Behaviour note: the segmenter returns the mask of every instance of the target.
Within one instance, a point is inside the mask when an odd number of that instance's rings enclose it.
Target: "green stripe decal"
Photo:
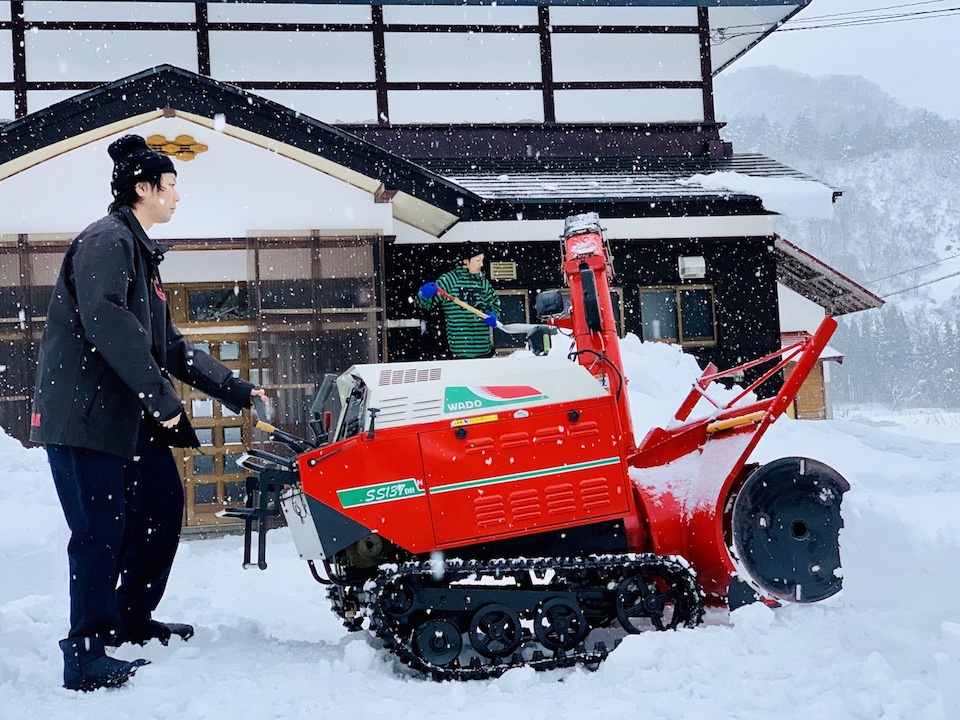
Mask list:
[[[344,509],[422,496],[426,493],[419,487],[413,478],[405,479],[346,489],[337,491],[338,497]]]
[[[620,457],[612,457],[603,459],[530,471],[526,472],[480,479],[436,487],[430,489],[430,494],[439,494],[498,484],[532,479],[549,475],[555,475],[616,464],[620,462]]]

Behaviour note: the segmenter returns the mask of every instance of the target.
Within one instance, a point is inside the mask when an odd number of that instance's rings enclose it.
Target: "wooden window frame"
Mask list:
[[[189,297],[191,292],[215,290],[224,289],[225,282],[191,282],[189,283],[165,283],[164,287],[170,298],[169,303],[174,324],[179,328],[186,326],[192,328],[205,328],[248,326],[253,327],[252,310],[250,310],[250,317],[219,320],[213,320],[193,321],[189,315]],[[248,308],[250,301],[250,289],[246,281],[236,281],[234,285],[247,292],[248,300]]]

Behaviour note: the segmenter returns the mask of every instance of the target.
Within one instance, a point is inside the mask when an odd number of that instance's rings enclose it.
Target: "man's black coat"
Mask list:
[[[93,449],[133,459],[142,413],[158,422],[175,417],[183,408],[168,374],[223,402],[235,412],[250,405],[251,384],[233,377],[232,371],[185,340],[172,323],[157,267],[163,255],[157,245],[148,237],[129,208],[124,207],[90,225],[73,241],[64,259],[51,299],[41,343],[31,425],[31,441]]]

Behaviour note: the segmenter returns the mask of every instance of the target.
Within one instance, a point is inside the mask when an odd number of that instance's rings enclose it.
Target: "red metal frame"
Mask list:
[[[602,383],[616,397],[624,439],[628,444],[628,453],[634,449],[634,437],[627,395],[616,322],[610,297],[610,280],[612,269],[607,259],[601,234],[588,231],[565,238],[564,262],[562,266],[570,291],[571,302],[579,305],[578,311],[571,313],[573,338],[577,351],[577,361]],[[592,330],[589,326],[584,308],[582,272],[587,271],[593,276],[601,324],[601,330]]]
[[[647,515],[651,547],[637,548],[664,554],[681,554],[693,564],[708,596],[724,597],[735,568],[725,531],[725,517],[732,508],[732,502],[746,476],[745,463],[766,430],[787,409],[838,325],[829,317],[824,319],[814,335],[783,350],[721,372],[707,368],[675,415],[675,420],[685,420],[695,405],[691,398],[705,397],[717,409],[707,416],[670,427],[651,430],[628,460],[631,467],[641,471],[634,476],[638,502]],[[731,400],[721,405],[706,395],[705,388],[708,383],[769,362],[779,357],[778,362]],[[739,406],[735,405],[788,363],[796,360],[796,365],[775,397]]]

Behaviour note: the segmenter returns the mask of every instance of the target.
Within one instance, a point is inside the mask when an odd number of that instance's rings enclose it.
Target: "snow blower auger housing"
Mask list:
[[[813,602],[840,590],[838,537],[841,499],[849,485],[833,470],[810,458],[784,458],[760,467],[746,462],[763,433],[787,408],[837,325],[829,317],[809,340],[722,373],[709,365],[667,427],[650,430],[639,444],[635,443],[609,289],[613,263],[595,213],[566,219],[562,265],[571,297],[566,313],[558,292],[540,294],[538,309],[551,326],[567,329],[575,344],[569,358],[550,355],[488,359],[355,365],[339,376],[325,376],[314,403],[314,442],[299,439],[262,422],[258,425],[293,450],[290,458],[250,449],[242,462],[250,471],[246,506],[223,514],[245,520],[245,565],[251,562],[252,530],[258,530],[258,566],[266,568],[264,538],[272,515],[283,512],[298,549],[350,630],[370,629],[406,665],[435,679],[476,679],[496,676],[517,665],[543,669],[601,662],[624,633],[694,627],[701,622],[705,603],[735,606],[755,600]],[[712,381],[762,364],[761,377],[725,405],[713,401],[706,390]],[[776,397],[756,401],[752,391],[791,361],[796,364]],[[707,416],[689,419],[701,398],[714,406]],[[323,420],[331,400],[340,404],[336,423]]]

